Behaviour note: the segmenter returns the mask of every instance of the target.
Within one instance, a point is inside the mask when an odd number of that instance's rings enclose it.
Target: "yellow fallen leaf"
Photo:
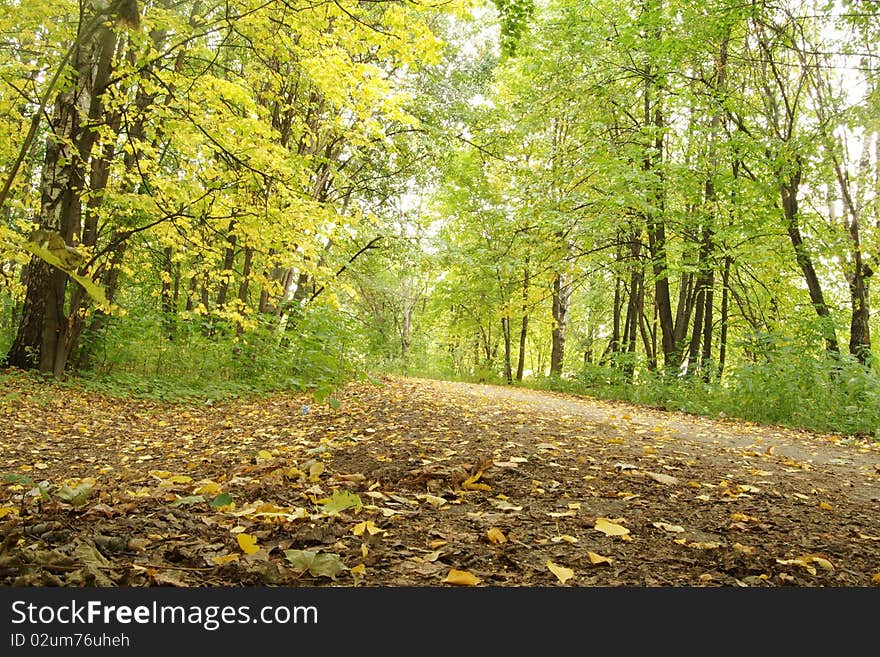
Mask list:
[[[461,488],[465,490],[475,490],[490,491],[491,487],[484,483],[478,483],[478,480],[483,476],[483,471],[481,470],[469,477],[461,484]]]
[[[444,583],[467,586],[475,586],[480,583],[481,580],[469,572],[451,568],[447,575],[442,581]]]
[[[551,541],[555,543],[561,542],[565,542],[573,544],[578,542],[578,539],[576,537],[569,535],[560,535],[551,538]]]
[[[714,542],[692,542],[687,544],[688,547],[705,550],[716,549],[720,547],[720,543]]]
[[[447,544],[448,544],[448,541],[443,539],[436,539],[428,542],[428,548],[435,549]]]
[[[271,452],[267,450],[260,450],[255,457],[259,460],[267,460],[273,458],[273,456]]]
[[[489,541],[494,544],[501,544],[506,543],[508,539],[500,529],[496,527],[492,527],[486,531],[486,535]]]
[[[237,542],[242,551],[246,554],[252,554],[256,552],[260,549],[257,543],[257,538],[244,532],[237,534]]]
[[[735,512],[731,514],[731,519],[735,521],[742,522],[760,523],[761,521],[759,518],[741,513]]]
[[[816,575],[816,570],[813,564],[815,563],[825,570],[830,571],[834,570],[833,564],[825,558],[819,555],[808,554],[803,556],[791,559],[776,559],[776,562],[782,565],[798,565],[804,568],[810,575]]]
[[[309,469],[309,479],[311,482],[315,482],[319,481],[320,476],[324,471],[324,463],[320,461],[311,465]]]
[[[651,526],[670,532],[679,533],[685,531],[684,527],[664,522],[653,522]]]
[[[222,555],[213,557],[212,561],[216,565],[223,565],[227,563],[233,562],[237,562],[239,559],[239,554],[232,554]]]
[[[630,533],[629,529],[613,522],[606,518],[597,518],[594,524],[594,528],[608,536],[622,536]]]
[[[823,501],[818,505],[824,510],[832,510],[833,506],[829,503]]]
[[[377,527],[371,519],[357,524],[353,527],[352,532],[355,536],[362,536],[366,531],[370,536],[386,532],[384,530]]]
[[[880,572],[879,572],[873,576],[871,582],[876,585],[880,585]]]
[[[192,477],[184,475],[174,475],[168,479],[170,482],[179,484],[188,483],[192,482]]]
[[[362,563],[355,566],[350,569],[350,573],[363,576],[366,574],[366,569],[365,564]]]
[[[13,507],[7,507],[3,506],[5,507],[0,507],[0,519],[10,514],[17,514],[17,509]]]
[[[572,569],[556,564],[549,559],[546,563],[547,568],[557,577],[562,584],[564,584],[575,575]]]
[[[195,490],[195,494],[209,495],[213,495],[218,494],[221,490],[221,486],[214,482],[208,482],[203,485]]]
[[[863,539],[867,540],[876,541],[880,541],[880,536],[873,536],[860,533],[859,532],[858,536]]]
[[[431,504],[438,507],[448,504],[447,500],[441,497],[430,494],[426,494],[424,497],[425,500]]]
[[[743,554],[749,555],[753,555],[756,551],[756,547],[748,546],[744,545],[737,542],[732,545],[734,550]]]
[[[613,559],[609,557],[606,557],[590,551],[588,550],[587,555],[592,565],[597,565],[605,563],[609,565],[613,563]]]

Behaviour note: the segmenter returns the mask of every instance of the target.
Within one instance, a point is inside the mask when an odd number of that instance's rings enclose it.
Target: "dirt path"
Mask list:
[[[478,385],[452,382],[442,384],[443,388],[456,391],[463,399],[472,399],[478,403],[519,403],[534,409],[536,413],[551,416],[562,422],[575,421],[598,432],[616,432],[622,436],[639,436],[647,430],[673,439],[683,450],[689,445],[703,450],[707,444],[717,450],[719,459],[740,459],[743,450],[761,452],[785,459],[793,459],[807,465],[822,466],[832,477],[852,484],[850,494],[866,501],[880,502],[880,479],[876,476],[880,467],[880,442],[874,445],[842,436],[758,425],[748,422],[711,420],[691,414],[656,410],[629,404],[543,391],[492,385]],[[419,381],[426,387],[437,386],[435,381]]]
[[[628,405],[514,388],[388,377],[383,386],[352,384],[339,395],[339,407],[316,406],[303,396],[280,395],[264,399],[184,406],[107,398],[69,389],[60,390],[12,379],[0,420],[0,475],[0,521],[5,539],[0,546],[0,584],[136,586],[449,586],[455,584],[501,586],[870,586],[880,571],[880,448],[835,437],[632,407]],[[24,477],[46,481],[47,500],[32,495]]]

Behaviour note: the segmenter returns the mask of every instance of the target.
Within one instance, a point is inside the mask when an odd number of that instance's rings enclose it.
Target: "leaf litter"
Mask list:
[[[878,445],[805,432],[708,419],[559,394],[504,387],[385,377],[381,385],[352,384],[337,394],[338,405],[317,405],[295,394],[199,405],[112,398],[9,374],[4,381],[16,392],[0,413],[0,585],[41,586],[859,586],[878,585],[880,472]]]

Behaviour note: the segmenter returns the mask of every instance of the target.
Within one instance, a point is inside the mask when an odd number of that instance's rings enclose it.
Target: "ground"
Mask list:
[[[6,372],[0,412],[0,586],[404,586],[869,587],[880,583],[880,447],[871,440],[703,418],[588,398],[519,388],[390,377],[348,386],[330,403],[317,404],[307,396],[283,394],[260,398],[184,404],[107,397]]]

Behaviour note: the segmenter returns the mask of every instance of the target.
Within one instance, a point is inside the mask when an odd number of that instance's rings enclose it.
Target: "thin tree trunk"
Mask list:
[[[553,279],[552,302],[552,315],[553,325],[551,333],[551,349],[550,372],[551,376],[561,376],[562,372],[565,352],[565,336],[570,290],[563,274],[557,273]]]
[[[518,361],[517,365],[516,378],[517,382],[522,382],[524,374],[524,368],[529,319],[528,308],[528,294],[530,274],[529,269],[529,263],[527,258],[523,278],[522,301],[522,315],[519,339]]]

